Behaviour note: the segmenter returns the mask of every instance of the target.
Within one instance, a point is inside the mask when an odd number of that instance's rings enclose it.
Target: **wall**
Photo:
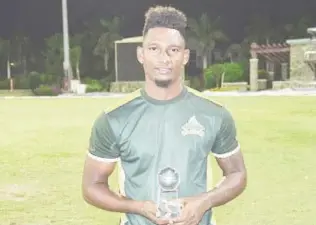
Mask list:
[[[138,61],[137,58],[137,46],[141,44],[137,43],[120,43],[116,45],[117,62],[117,66],[116,70],[117,74],[116,74],[118,81],[144,81],[145,78],[142,66]]]
[[[304,61],[304,53],[309,50],[313,50],[315,45],[315,42],[314,44],[309,40],[311,39],[298,39],[296,40],[288,40],[287,43],[290,44],[290,80],[293,81],[313,81],[315,76],[314,73],[310,67]]]

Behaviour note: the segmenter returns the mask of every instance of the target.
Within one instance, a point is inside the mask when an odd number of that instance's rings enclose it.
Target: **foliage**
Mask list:
[[[98,80],[93,79],[89,78],[84,78],[83,83],[87,85],[86,90],[87,93],[92,92],[101,92],[104,88],[103,83]]]
[[[207,68],[204,73],[205,78],[206,82],[206,89],[217,87],[217,88],[221,87],[221,82],[225,81],[226,82],[237,82],[242,81],[244,77],[244,73],[242,65],[238,63],[224,63],[222,64],[214,64]]]
[[[59,78],[54,76],[50,74],[43,74],[36,72],[32,72],[29,76],[29,82],[30,88],[35,94],[35,89],[36,89],[42,85],[42,86],[44,85],[53,86],[51,85],[59,86],[60,80]]]
[[[46,72],[55,76],[61,76],[63,73],[63,39],[62,34],[54,34],[56,35],[50,37],[45,40],[46,46],[46,50],[43,54],[45,59],[45,70]]]
[[[224,43],[222,42],[230,40],[220,26],[219,19],[212,19],[205,13],[197,18],[188,18],[188,28],[187,32],[188,42],[188,47],[197,50],[198,55],[202,57],[203,67],[204,71],[211,62],[216,63],[214,59],[219,58],[218,63],[222,63],[226,61],[233,63],[239,63],[243,69],[243,77],[240,79],[240,70],[236,71],[230,67],[225,69],[226,70],[224,81],[245,80],[249,80],[249,55],[250,45],[254,40],[260,44],[276,42],[282,42],[289,38],[302,38],[308,36],[306,29],[312,26],[313,22],[313,18],[308,15],[288,21],[284,24],[277,24],[270,18],[263,14],[254,15],[245,30],[246,35],[240,43]],[[21,33],[17,33],[16,36],[6,39],[0,38],[0,76],[5,79],[7,72],[7,62],[12,63],[11,69],[11,73],[14,78],[15,87],[24,89],[29,86],[34,89],[44,82],[48,84],[58,84],[63,76],[63,37],[61,33],[56,33],[46,39],[41,43],[30,37],[26,37]],[[98,18],[89,20],[84,22],[84,30],[79,33],[71,33],[69,42],[70,58],[73,73],[75,78],[80,80],[88,74],[92,78],[101,82],[104,90],[109,90],[111,79],[115,64],[114,49],[114,41],[122,38],[121,30],[123,19],[119,17],[114,17],[108,20]],[[220,85],[220,81],[219,77],[213,76],[209,79],[208,84],[204,85],[204,75],[197,79],[193,79],[191,83],[198,89],[201,90],[205,87],[214,87]],[[9,81],[0,81],[0,88],[9,89]],[[266,79],[267,73],[263,71],[259,71],[259,79]],[[37,71],[42,75],[34,76],[30,76],[28,71]],[[235,72],[229,73],[230,69],[234,70]],[[223,45],[218,45],[221,41]],[[207,57],[212,54],[212,58]],[[94,89],[98,89],[92,85]]]
[[[227,87],[223,87],[211,88],[210,91],[220,92],[233,91],[238,91],[239,89],[239,87],[235,86],[231,86]]]
[[[203,91],[205,87],[205,82],[203,78],[203,74],[202,76],[198,75],[194,76],[188,76],[187,75],[186,80],[189,80],[190,84],[190,87],[194,89],[199,91]]]
[[[192,18],[188,18],[188,45],[194,47],[203,57],[203,68],[205,69],[207,66],[207,58],[208,53],[212,52],[215,47],[217,41],[218,42],[226,41],[228,40],[227,36],[223,33],[219,27],[219,19],[212,21],[206,13],[203,13],[198,20]]]
[[[226,50],[224,57],[225,59],[229,59],[229,60],[231,63],[236,62],[240,62],[243,58],[244,57],[242,53],[243,49],[243,46],[240,44],[233,43],[235,44],[231,44]]]
[[[40,85],[40,86],[34,89],[34,94],[38,96],[56,96],[60,94],[61,93],[61,89],[58,86],[54,85]]]
[[[265,70],[261,69],[259,70],[258,71],[258,79],[268,79],[269,75],[269,73]]]
[[[206,84],[205,82],[206,88],[207,89],[211,89],[209,88],[217,87],[217,88],[221,86],[221,82],[222,76],[225,71],[224,65],[222,64],[213,64],[206,69],[204,73]]]
[[[0,80],[0,90],[9,90],[10,88],[10,81],[7,79],[3,80]]]
[[[243,77],[244,73],[242,65],[238,63],[224,63],[223,66],[225,71],[224,80],[226,82],[236,82],[243,81]]]
[[[18,77],[17,77],[13,79],[14,81],[14,88],[17,89],[30,89],[30,79],[26,76],[20,76]]]
[[[101,24],[105,31],[105,32],[102,33],[98,39],[96,46],[94,49],[94,54],[103,58],[104,62],[104,67],[105,71],[109,70],[108,64],[110,56],[114,49],[114,42],[119,39],[121,39],[120,31],[121,21],[122,19],[119,17],[115,17],[111,20],[113,21],[100,20],[100,24]]]

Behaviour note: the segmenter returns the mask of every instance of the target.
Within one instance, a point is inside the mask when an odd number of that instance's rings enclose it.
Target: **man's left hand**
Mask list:
[[[200,196],[196,197],[192,197],[180,199],[176,202],[180,202],[183,206],[180,217],[173,220],[171,224],[178,225],[198,225],[202,219],[205,213],[208,209],[204,199]]]

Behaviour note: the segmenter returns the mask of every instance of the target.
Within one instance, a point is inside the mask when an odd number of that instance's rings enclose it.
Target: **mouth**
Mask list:
[[[160,74],[170,74],[172,71],[172,69],[168,68],[156,68],[156,71]]]

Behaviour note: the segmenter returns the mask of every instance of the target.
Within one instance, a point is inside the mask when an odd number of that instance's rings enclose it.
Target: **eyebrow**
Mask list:
[[[153,42],[145,44],[145,46],[157,45],[161,45],[157,42]],[[177,44],[171,44],[167,47],[173,47],[182,48],[182,46]]]

